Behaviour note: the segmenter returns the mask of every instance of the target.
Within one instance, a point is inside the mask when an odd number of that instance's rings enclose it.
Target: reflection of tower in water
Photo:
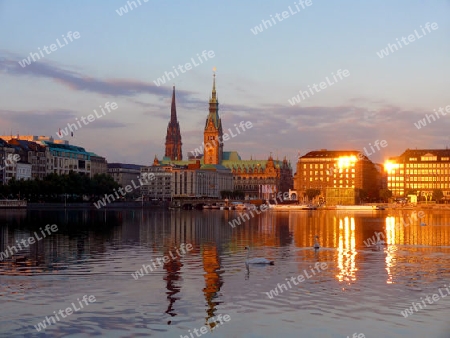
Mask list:
[[[202,249],[203,265],[205,273],[204,275],[205,283],[205,287],[203,290],[207,304],[208,304],[206,312],[207,312],[206,322],[207,326],[212,317],[215,317],[216,306],[221,303],[215,299],[223,283],[220,270],[220,256],[218,252],[217,247],[215,243],[205,243]],[[213,327],[216,326],[211,323],[209,325]]]

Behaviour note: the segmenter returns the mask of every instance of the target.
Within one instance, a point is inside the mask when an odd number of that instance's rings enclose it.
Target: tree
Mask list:
[[[305,192],[305,193],[309,200],[311,200],[315,198],[315,197],[320,195],[321,191],[318,189],[307,189]]]
[[[438,203],[443,199],[444,195],[441,189],[434,189],[432,195],[432,199],[436,201]]]
[[[14,177],[9,181],[7,185],[1,187],[0,194],[8,198],[17,198],[26,199],[33,202],[39,201],[54,202],[63,202],[65,193],[68,195],[68,200],[75,201],[83,201],[83,195],[89,195],[92,197],[100,197],[105,194],[112,194],[114,189],[118,190],[119,186],[111,176],[105,174],[99,175],[95,175],[92,179],[85,175],[71,172],[67,175],[59,175],[52,173],[46,176],[41,180],[37,179],[33,180],[23,180],[17,181]]]
[[[232,198],[233,194],[233,191],[227,190],[223,190],[221,191],[220,192],[221,198],[224,199],[228,199]]]
[[[379,193],[380,198],[385,202],[387,202],[389,198],[393,197],[392,196],[392,191],[387,189],[381,189]]]
[[[245,193],[243,191],[239,190],[234,190],[232,193],[232,197],[235,199],[244,199],[245,195]]]

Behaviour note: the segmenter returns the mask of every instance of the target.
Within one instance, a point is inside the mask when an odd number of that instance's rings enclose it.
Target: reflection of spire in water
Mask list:
[[[183,265],[181,262],[179,256],[175,259],[171,259],[167,264],[164,264],[164,269],[168,272],[164,278],[166,282],[168,292],[166,292],[169,303],[167,310],[165,312],[173,317],[177,315],[173,308],[175,302],[178,298],[175,297],[176,294],[180,292],[180,287],[177,285],[179,280],[181,279],[180,270]],[[166,255],[170,257],[168,252]],[[176,254],[172,252],[174,255]]]
[[[350,217],[345,217],[344,220],[339,219],[339,238],[337,260],[338,258],[338,267],[340,271],[337,277],[339,281],[356,281],[356,271],[357,271],[355,258],[357,253],[355,248],[356,244],[355,237],[355,222],[354,217],[348,218]]]
[[[220,268],[220,259],[219,254],[215,243],[205,243],[203,249],[203,266],[206,273],[204,274],[205,282],[205,287],[203,290],[205,297],[206,301],[208,304],[206,322],[207,326],[211,317],[215,317],[216,306],[222,302],[214,301],[214,300],[223,283],[219,270]]]

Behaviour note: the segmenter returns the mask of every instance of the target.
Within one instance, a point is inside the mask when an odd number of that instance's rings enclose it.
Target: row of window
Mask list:
[[[327,168],[334,167],[334,164],[332,163],[327,163],[326,165],[321,163],[322,164],[303,164],[303,169],[322,169]]]
[[[407,168],[449,168],[450,166],[450,164],[446,163],[426,163],[412,164],[408,164],[407,162],[406,167]],[[402,166],[401,163],[400,166]]]
[[[309,171],[309,176],[318,176],[322,175],[323,176],[325,175],[329,176],[333,174],[342,174],[340,175],[346,174],[348,178],[349,173],[353,173],[352,176],[353,178],[355,175],[355,170],[354,168],[350,169],[349,168],[343,169],[344,168],[341,169],[332,170],[320,171]],[[307,176],[308,171],[303,171],[303,175],[306,176]]]
[[[446,175],[450,174],[450,170],[448,169],[406,169],[406,174],[415,174],[424,175],[428,174],[433,175]]]

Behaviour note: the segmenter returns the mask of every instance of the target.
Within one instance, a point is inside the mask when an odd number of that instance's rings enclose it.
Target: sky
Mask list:
[[[0,134],[44,135],[56,137],[59,130],[97,111],[98,116],[63,139],[105,157],[108,161],[150,165],[155,155],[162,158],[170,108],[172,86],[176,85],[176,102],[183,143],[183,156],[201,145],[212,85],[213,68],[216,68],[216,86],[224,131],[243,121],[250,121],[253,127],[225,142],[224,151],[237,150],[243,159],[266,159],[271,153],[276,158],[290,160],[294,168],[298,157],[314,150],[357,150],[366,153],[373,162],[381,163],[391,156],[398,156],[408,148],[444,148],[450,145],[450,113],[434,113],[435,109],[450,105],[450,0],[312,1],[301,4],[299,0],[255,1],[133,1],[114,0],[104,1],[80,0],[30,1],[0,0]],[[156,80],[175,67],[191,62],[191,68],[162,83]],[[27,64],[21,61],[42,50],[42,56]],[[117,109],[99,113],[108,102],[117,104]],[[301,91],[310,93],[296,102],[291,101]],[[435,114],[422,122],[427,125],[415,125],[427,115]],[[377,140],[385,145],[371,148]],[[204,52],[201,64],[197,57]]]

